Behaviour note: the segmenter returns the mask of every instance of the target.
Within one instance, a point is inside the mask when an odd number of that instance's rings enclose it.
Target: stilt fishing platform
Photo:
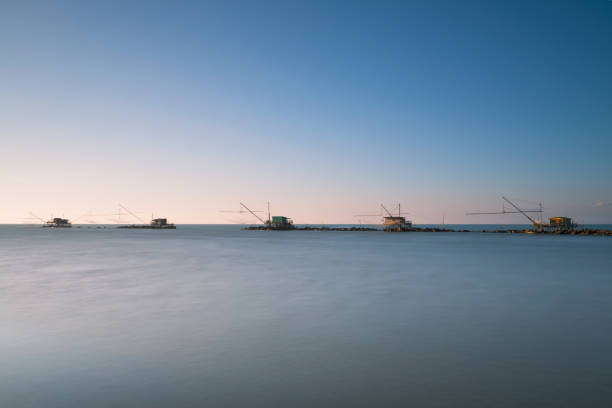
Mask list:
[[[172,223],[168,223],[166,218],[152,218],[149,224],[145,223],[141,218],[125,207],[119,203],[119,207],[125,210],[129,214],[141,222],[143,224],[139,224],[121,225],[116,228],[123,229],[176,229],[176,225]]]

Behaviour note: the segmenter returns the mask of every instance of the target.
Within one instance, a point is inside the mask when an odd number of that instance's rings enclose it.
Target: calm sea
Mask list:
[[[0,407],[513,407],[612,407],[612,238],[471,233],[293,232],[241,231],[239,226],[181,226],[173,231],[72,228],[55,230],[21,226],[0,226]]]

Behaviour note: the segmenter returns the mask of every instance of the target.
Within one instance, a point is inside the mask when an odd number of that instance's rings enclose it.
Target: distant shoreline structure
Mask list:
[[[476,230],[442,228],[428,227],[422,228],[412,227],[408,229],[396,230],[391,230],[383,228],[359,227],[331,227],[321,226],[317,227],[311,226],[295,227],[289,231],[326,231],[349,232],[357,232],[361,231],[376,232],[402,233],[419,232],[437,232],[460,233],[496,233],[519,234],[554,235],[602,236],[612,236],[612,230],[598,229],[592,229],[550,230],[516,229]],[[264,226],[249,226],[241,229],[247,231],[282,231],[277,229],[271,229]]]
[[[506,197],[502,196],[502,202],[501,211],[479,211],[464,213],[470,216],[479,215],[522,214],[532,225],[505,224],[511,228],[504,228],[502,224],[495,223],[487,224],[447,224],[443,215],[441,224],[427,225],[423,224],[419,227],[405,217],[401,209],[401,203],[397,207],[397,213],[391,213],[384,204],[380,204],[381,209],[379,214],[358,214],[353,217],[382,217],[381,224],[364,224],[360,218],[358,224],[340,225],[336,224],[296,225],[290,217],[276,215],[272,216],[269,201],[267,207],[267,219],[260,217],[261,210],[253,210],[241,201],[237,210],[224,210],[220,212],[239,213],[249,213],[261,223],[243,227],[242,230],[307,231],[329,231],[348,232],[352,231],[417,232],[473,232],[496,233],[531,234],[577,235],[612,236],[612,229],[602,228],[600,224],[588,226],[574,222],[572,218],[564,216],[558,216],[550,217],[546,223],[543,218],[543,207],[541,202],[537,209],[522,208]],[[121,216],[128,215],[141,222],[137,224],[120,224],[115,227],[121,229],[177,229],[176,225],[168,222],[166,218],[153,218],[153,213],[149,224],[122,204],[118,204],[117,218],[111,220],[121,223]],[[46,221],[32,213],[33,218],[28,219],[38,219],[43,223],[43,227],[60,228],[71,228],[72,224],[69,219],[59,218],[54,218],[50,221]],[[498,229],[481,228],[477,229],[464,227],[472,225],[477,226],[498,226]],[[84,216],[102,216],[106,214],[95,214],[91,213],[80,215],[75,221]],[[447,228],[456,225],[457,229]],[[95,228],[106,228],[106,226],[99,226]],[[511,205],[509,209],[504,205]]]
[[[168,223],[166,218],[156,218],[158,219],[153,219],[149,225],[144,224],[142,225],[134,224],[119,226],[116,228],[123,229],[176,229],[176,224]]]

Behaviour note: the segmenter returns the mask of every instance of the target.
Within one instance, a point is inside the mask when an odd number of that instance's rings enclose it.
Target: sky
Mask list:
[[[62,215],[73,219],[90,212],[82,220],[110,222],[120,203],[145,218],[162,215],[178,223],[220,223],[251,222],[251,215],[222,212],[239,209],[239,201],[262,211],[270,201],[273,215],[291,216],[296,223],[340,223],[377,222],[377,218],[358,218],[356,214],[378,214],[381,203],[397,209],[398,202],[416,224],[447,223],[523,223],[522,215],[466,216],[467,211],[501,209],[502,194],[528,209],[542,202],[546,216],[569,216],[586,223],[612,223],[612,1],[404,1],[400,2],[232,1],[129,1],[0,1],[0,223],[27,222],[30,211],[43,218]]]

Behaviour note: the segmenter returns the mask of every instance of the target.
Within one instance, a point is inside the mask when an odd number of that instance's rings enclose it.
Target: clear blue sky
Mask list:
[[[32,211],[75,216],[86,211],[105,211],[120,202],[141,211],[161,213],[179,222],[232,222],[218,210],[236,207],[240,199],[260,208],[270,199],[275,212],[291,216],[298,222],[355,222],[353,214],[377,211],[380,201],[395,206],[400,200],[416,223],[438,222],[445,213],[449,222],[520,222],[522,218],[466,218],[464,211],[499,208],[501,195],[543,203],[550,215],[568,215],[587,222],[612,224],[612,1],[603,0],[578,1],[262,2],[135,2],[3,1],[0,5],[0,138],[2,142],[0,222],[12,222]]]

